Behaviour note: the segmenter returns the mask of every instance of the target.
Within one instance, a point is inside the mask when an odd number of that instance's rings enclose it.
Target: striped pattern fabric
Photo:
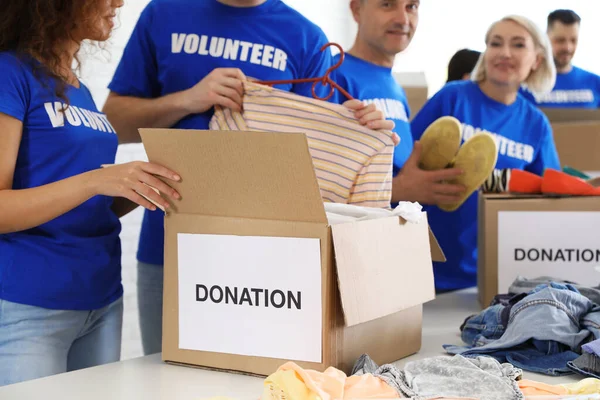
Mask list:
[[[510,177],[511,169],[494,169],[491,174],[481,187],[482,191],[490,193],[502,193],[508,191],[508,185]]]
[[[322,197],[325,202],[330,202],[382,208],[390,208],[391,195],[392,167],[394,144],[391,131],[373,130],[361,126],[352,111],[343,106],[298,95],[255,83],[246,82],[242,113],[216,106],[214,115],[210,122],[210,130],[230,130],[297,133],[306,133]]]

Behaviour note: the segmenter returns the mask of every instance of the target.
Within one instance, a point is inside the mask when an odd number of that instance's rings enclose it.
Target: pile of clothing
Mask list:
[[[509,289],[509,294],[496,296],[489,307],[479,314],[471,316],[461,325],[462,339],[468,346],[464,347],[449,345],[443,346],[448,353],[468,357],[489,356],[502,363],[506,362],[524,370],[554,376],[558,376],[576,373],[595,378],[600,378],[600,288],[588,288],[567,282],[562,282],[543,277],[533,280],[518,278]]]
[[[441,356],[407,363],[405,367],[401,369],[390,364],[379,366],[367,355],[362,355],[354,367],[351,377],[332,367],[323,372],[303,369],[291,362],[286,363],[264,380],[264,390],[260,400],[330,400],[407,398],[416,400],[451,399],[505,400],[538,399],[542,396],[552,396],[549,398],[600,400],[600,380],[591,378],[569,385],[550,385],[528,380],[521,380],[522,371],[507,363],[502,364],[490,357],[465,358],[459,355],[452,357]]]

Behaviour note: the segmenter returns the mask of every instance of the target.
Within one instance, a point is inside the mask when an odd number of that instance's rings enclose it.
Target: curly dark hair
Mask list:
[[[64,52],[61,48],[65,43],[73,42],[80,44],[81,40],[75,36],[80,28],[86,25],[95,18],[99,11],[98,0],[2,0],[0,14],[0,51],[13,51],[21,58],[39,61],[41,65],[37,65],[35,70],[38,79],[44,83],[45,78],[50,78],[57,82],[54,86],[55,94],[69,104],[65,94],[68,78],[68,71],[60,70],[63,62]],[[74,60],[79,64],[77,55]]]

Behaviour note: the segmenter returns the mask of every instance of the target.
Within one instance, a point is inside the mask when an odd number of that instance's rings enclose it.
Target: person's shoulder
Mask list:
[[[519,109],[521,110],[523,121],[528,121],[528,125],[537,125],[550,126],[549,120],[542,110],[541,112],[539,107],[526,98],[524,94],[518,92],[517,99],[519,103]]]
[[[472,91],[476,88],[477,84],[475,82],[468,80],[460,80],[456,81],[452,81],[445,84],[439,92],[456,93],[466,91]]]
[[[594,82],[596,88],[600,91],[600,76],[590,71],[582,69],[583,68],[573,67],[584,80],[588,82]]]
[[[463,94],[467,94],[471,98],[477,91],[477,85],[475,82],[468,80],[462,80],[458,81],[452,81],[445,84],[435,95],[436,97],[441,98],[455,98]]]
[[[196,2],[188,0],[151,0],[144,8],[142,12],[142,17],[148,18],[152,18],[154,23],[154,18],[161,18],[166,22],[170,22],[173,15],[180,15],[189,11],[192,6],[195,10],[200,6],[206,14],[210,11],[209,4],[203,4],[207,2]]]
[[[600,76],[592,72],[579,67],[573,66],[573,70],[578,74],[576,75],[582,76],[587,78],[591,78],[596,80],[600,80]]]
[[[17,54],[13,51],[0,51],[0,71],[2,71],[1,75],[12,80],[17,79],[22,80],[26,80],[32,76],[34,66],[34,62],[29,56]]]
[[[310,37],[326,38],[324,31],[316,24],[314,23],[297,10],[286,4],[280,0],[270,0],[276,2],[269,11],[269,15],[281,21],[293,21],[293,27],[294,31],[297,31],[302,34],[312,36]]]
[[[5,68],[10,68],[19,69],[26,68],[25,57],[17,55],[14,51],[0,51],[0,64]]]

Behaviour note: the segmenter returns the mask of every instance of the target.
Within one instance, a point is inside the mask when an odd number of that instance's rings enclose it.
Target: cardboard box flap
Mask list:
[[[398,217],[393,217],[340,224],[332,226],[333,238],[340,296],[347,326],[352,326],[380,318],[427,302],[435,298],[435,293],[429,231],[426,214],[419,223],[409,223]]]
[[[441,248],[437,239],[430,228],[429,229],[429,240],[430,244],[432,261],[437,262],[446,262],[447,260],[443,251]]]
[[[577,108],[541,108],[541,110],[548,118],[550,122],[570,122],[593,121],[600,121],[600,110],[595,109]]]
[[[190,213],[211,216],[221,216],[277,220],[327,223],[326,216],[305,134],[294,134],[228,131],[210,131],[163,129],[140,129],[143,144],[150,161],[166,166],[181,175],[183,182],[171,184],[183,197],[172,205],[177,213]]]

